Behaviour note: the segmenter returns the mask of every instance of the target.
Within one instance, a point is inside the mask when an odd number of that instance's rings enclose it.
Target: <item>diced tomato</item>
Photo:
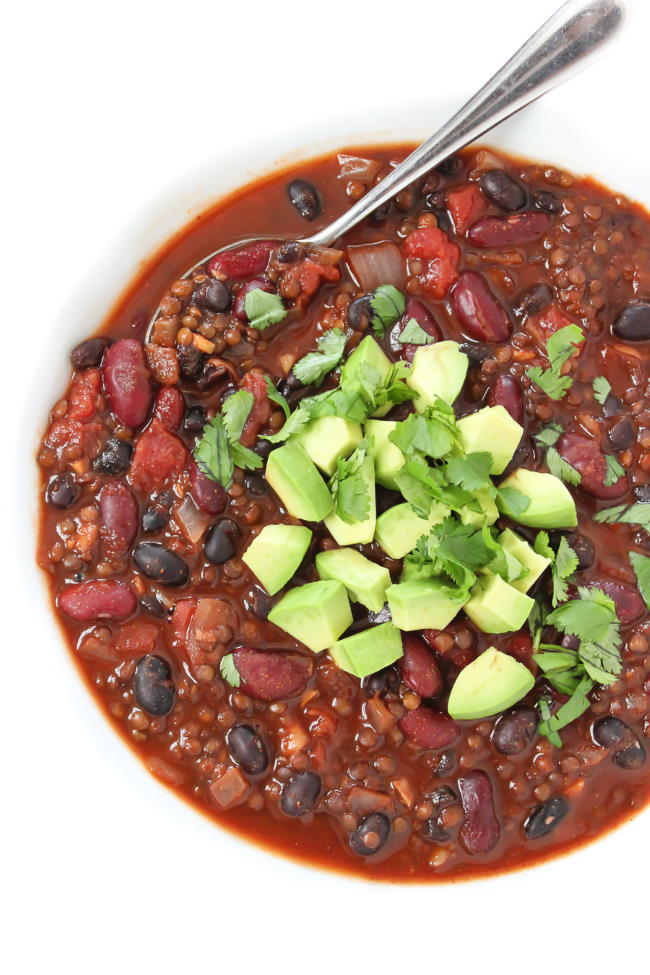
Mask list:
[[[223,648],[219,650],[218,633],[221,628],[234,629],[236,623],[233,610],[229,602],[223,599],[203,597],[183,599],[176,604],[172,618],[172,630],[176,646],[185,653],[194,673],[203,665],[209,661],[215,664]]]
[[[89,369],[74,375],[67,398],[68,407],[65,416],[53,423],[44,441],[46,445],[52,449],[59,449],[63,447],[77,447],[86,455],[94,455],[98,449],[102,431],[102,425],[93,419],[97,411],[99,397],[101,390],[101,372],[97,369]]]
[[[76,420],[64,419],[53,423],[44,441],[46,446],[55,450],[64,447],[78,447],[85,456],[94,456],[98,451],[102,435],[102,425],[97,422],[90,422],[86,423]]]
[[[464,235],[471,224],[485,213],[487,206],[485,199],[478,186],[474,182],[447,192],[447,208],[451,216],[457,235]]]
[[[525,665],[531,667],[533,654],[534,653],[533,642],[530,634],[525,631],[520,631],[509,638],[504,649],[506,653]]]
[[[169,432],[158,417],[155,417],[137,441],[128,475],[132,485],[148,493],[161,488],[168,480],[178,477],[186,465],[188,456],[186,448],[179,438]]]
[[[157,396],[154,409],[154,416],[159,418],[168,430],[173,431],[178,429],[183,419],[185,412],[185,403],[180,389],[176,386],[170,386],[159,390]]]
[[[271,415],[272,409],[268,394],[265,376],[260,370],[252,370],[245,374],[241,383],[241,388],[252,393],[254,398],[252,407],[241,437],[241,441],[244,446],[251,447],[255,443],[259,431],[268,421]]]
[[[176,350],[172,348],[166,348],[160,345],[148,344],[145,349],[147,364],[155,381],[164,386],[175,386],[179,381],[180,375],[178,357]]]
[[[192,597],[179,600],[175,605],[172,616],[171,622],[174,642],[178,646],[184,648],[187,631],[190,620],[196,608],[198,602],[197,598]]]
[[[455,243],[451,242],[439,228],[426,227],[414,230],[405,238],[404,247],[407,257],[425,262],[425,268],[417,276],[423,288],[439,299],[444,297],[452,283],[459,277],[460,249]]]
[[[550,306],[533,317],[533,322],[541,331],[546,341],[557,331],[562,328],[575,323],[564,314],[555,304],[551,304]]]
[[[142,619],[135,619],[122,625],[119,629],[115,646],[119,656],[124,658],[139,657],[153,652],[156,646],[159,629],[153,622]]]
[[[84,421],[89,419],[95,415],[98,403],[98,398],[101,388],[101,374],[99,369],[89,369],[76,374],[72,382],[68,398],[68,410],[66,415],[68,419]]]
[[[282,283],[289,286],[297,284],[301,290],[296,300],[303,305],[315,294],[322,282],[329,282],[334,283],[340,281],[340,269],[334,265],[322,264],[306,259],[306,260],[289,268],[282,276]]]

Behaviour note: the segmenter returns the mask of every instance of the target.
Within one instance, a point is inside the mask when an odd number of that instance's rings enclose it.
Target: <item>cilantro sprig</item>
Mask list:
[[[539,445],[546,448],[545,458],[550,473],[573,486],[578,486],[581,482],[581,474],[561,456],[555,445],[562,434],[562,427],[558,424],[549,424],[533,436]]]
[[[551,547],[548,532],[540,531],[537,535],[534,544],[535,553],[551,560],[552,588],[552,606],[556,607],[568,598],[569,585],[573,580],[574,574],[579,566],[579,559],[563,535],[556,551]]]
[[[630,505],[623,504],[604,509],[594,515],[595,522],[610,524],[619,523],[638,525],[646,529],[650,528],[650,504],[641,502],[637,502]]]
[[[304,385],[312,384],[319,386],[323,381],[326,375],[338,365],[343,355],[346,339],[344,331],[340,329],[332,329],[319,336],[316,345],[316,351],[308,353],[293,366],[293,375]]]
[[[650,557],[644,555],[635,551],[631,551],[629,557],[636,577],[638,588],[645,602],[647,608],[650,609]]]
[[[263,330],[272,325],[280,322],[286,317],[287,312],[280,295],[264,291],[258,287],[250,290],[244,297],[244,310],[251,327],[257,330]]]
[[[406,344],[425,345],[431,344],[435,342],[435,338],[424,330],[415,318],[410,318],[407,322],[403,329],[399,335],[399,341]]]
[[[348,458],[339,458],[336,470],[329,483],[334,505],[335,512],[341,520],[349,524],[366,520],[370,509],[370,496],[368,486],[363,475],[363,467],[367,454],[367,444],[363,441]]]
[[[581,328],[573,323],[556,331],[547,342],[547,354],[550,365],[547,369],[537,366],[527,368],[527,375],[546,395],[555,400],[561,399],[565,396],[572,384],[571,376],[561,374],[562,366],[575,354],[577,346],[584,342],[585,337]]]
[[[206,476],[227,488],[231,485],[235,466],[250,470],[260,469],[263,465],[262,459],[253,451],[241,444],[240,439],[253,404],[253,394],[246,390],[239,390],[224,402],[221,413],[212,418],[204,427],[200,438],[194,450],[194,458],[199,468]]]
[[[234,655],[230,653],[221,658],[219,668],[222,679],[232,687],[239,687],[241,684],[241,677],[236,667]]]
[[[603,376],[598,376],[593,380],[592,387],[595,400],[601,405],[604,405],[612,389],[611,385],[607,379]]]
[[[371,297],[369,303],[371,315],[371,325],[376,334],[383,335],[387,328],[392,327],[404,313],[406,305],[404,294],[392,284],[384,284],[376,288]]]

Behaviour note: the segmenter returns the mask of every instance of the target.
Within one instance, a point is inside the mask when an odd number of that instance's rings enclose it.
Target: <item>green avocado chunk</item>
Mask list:
[[[534,687],[534,677],[527,667],[510,656],[491,646],[472,662],[461,670],[452,688],[448,703],[448,714],[456,720],[476,720],[492,716],[505,710],[520,701]]]
[[[503,472],[512,458],[524,432],[523,427],[514,420],[502,405],[483,408],[460,419],[457,424],[464,453],[489,452],[493,460],[490,473],[495,476]]]
[[[331,646],[329,650],[330,655],[339,668],[359,678],[365,677],[378,671],[394,662],[404,654],[400,632],[392,623],[387,622],[345,638]]]
[[[443,629],[453,620],[462,607],[461,601],[452,599],[443,592],[444,584],[433,578],[419,580],[411,580],[391,585],[387,590],[386,594],[393,622],[400,630]]]
[[[510,529],[506,529],[499,535],[497,540],[506,552],[511,555],[526,569],[526,573],[518,579],[511,581],[511,585],[521,592],[526,593],[550,564],[550,559],[540,555],[522,538]]]
[[[332,645],[351,624],[353,619],[345,587],[341,583],[331,580],[311,583],[292,589],[281,598],[268,615],[268,620],[315,652],[319,652]]]
[[[350,386],[354,384],[361,365],[366,364],[377,370],[382,380],[386,378],[392,367],[392,363],[372,336],[366,336],[353,351],[348,358],[341,370],[341,383]],[[375,411],[374,416],[383,416],[391,410],[393,404],[389,402]]]
[[[463,607],[466,614],[484,633],[501,633],[519,630],[527,620],[534,603],[532,599],[506,582],[499,576],[486,572],[472,589],[470,598]]]
[[[390,558],[397,559],[402,558],[412,550],[421,536],[428,534],[433,526],[442,522],[451,510],[439,502],[433,504],[428,518],[423,518],[416,514],[409,503],[405,502],[387,509],[376,521],[375,539]]]
[[[349,455],[362,440],[362,432],[360,424],[348,420],[341,417],[327,416],[310,421],[295,439],[304,449],[309,457],[322,471],[331,476],[335,471],[338,459]]]
[[[332,579],[342,583],[346,587],[350,599],[360,603],[373,612],[378,612],[384,607],[386,590],[391,583],[389,570],[368,559],[355,549],[349,548],[341,548],[318,553],[315,560],[316,568],[321,579]]]
[[[375,463],[375,476],[378,483],[392,490],[398,489],[395,477],[402,467],[405,461],[404,455],[397,446],[387,439],[396,426],[396,421],[382,420],[371,420],[366,421],[365,434],[371,441],[369,453]]]
[[[368,515],[362,520],[349,523],[338,516],[335,511],[323,518],[325,525],[337,543],[341,546],[370,543],[374,537],[376,522],[376,502],[374,464],[371,456],[366,456],[361,467],[361,474],[366,487],[369,500]]]
[[[550,529],[572,528],[577,526],[577,516],[575,503],[569,491],[560,479],[549,473],[532,471],[524,468],[519,468],[506,478],[499,486],[497,505],[502,514],[521,524],[531,527]],[[510,506],[504,489],[512,488],[529,498],[529,503],[523,512],[519,512]]]
[[[243,554],[242,559],[255,575],[270,595],[277,593],[289,580],[297,570],[307,551],[312,537],[312,531],[305,526],[285,524],[266,525],[254,539]]]
[[[416,409],[420,412],[433,405],[438,397],[451,406],[461,390],[467,373],[469,362],[467,355],[461,351],[459,344],[453,341],[443,341],[418,348],[415,353],[411,369],[407,379],[407,385],[419,395],[415,402]]]
[[[293,441],[272,451],[268,459],[264,476],[284,505],[289,514],[302,520],[314,522],[323,520],[333,508],[332,498],[327,485],[301,445]]]
[[[495,523],[499,516],[499,512],[495,502],[487,490],[477,490],[474,494],[476,499],[480,505],[481,511],[475,511],[464,505],[459,512],[461,521],[464,524],[479,526],[486,524],[489,526]]]

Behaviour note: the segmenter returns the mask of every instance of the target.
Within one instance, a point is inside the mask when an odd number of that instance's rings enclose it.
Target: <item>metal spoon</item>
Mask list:
[[[303,244],[329,246],[385,202],[454,153],[586,66],[616,32],[623,19],[623,4],[614,0],[570,0],[556,11],[455,115],[349,209],[326,227],[309,237],[299,238]],[[186,278],[218,253],[242,247],[258,240],[282,240],[272,235],[262,237],[246,238],[220,248],[206,256],[185,273]],[[148,327],[146,341],[150,340],[153,324],[158,314],[157,310]]]

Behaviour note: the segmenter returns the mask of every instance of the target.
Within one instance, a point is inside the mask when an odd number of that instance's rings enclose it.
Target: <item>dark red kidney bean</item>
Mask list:
[[[549,191],[541,190],[533,191],[532,198],[533,204],[537,209],[550,214],[557,214],[562,212],[563,208],[563,203],[557,196]]]
[[[260,290],[269,293],[273,292],[273,287],[270,282],[263,278],[257,278],[245,283],[240,288],[234,302],[232,312],[235,317],[242,321],[247,321],[247,316],[245,310],[245,299],[247,294],[253,290]]]
[[[587,588],[599,588],[610,598],[614,601],[619,622],[625,624],[633,622],[641,617],[646,611],[645,603],[636,588],[607,579],[593,579],[585,584]]]
[[[439,695],[443,688],[443,680],[441,671],[437,661],[429,647],[419,636],[403,634],[402,639],[404,653],[401,664],[402,672],[402,681],[423,698],[428,698]]]
[[[308,660],[298,655],[287,652],[263,651],[248,647],[240,647],[234,651],[234,662],[242,680],[241,688],[243,693],[260,700],[271,701],[281,700],[293,697],[302,692],[312,672],[312,666]]]
[[[100,533],[104,553],[111,558],[120,558],[128,552],[137,534],[139,518],[138,505],[135,497],[129,488],[123,483],[115,481],[106,483],[103,487],[99,496],[100,518],[101,522]]]
[[[496,844],[500,835],[500,826],[496,817],[492,786],[487,774],[481,770],[473,770],[458,779],[458,790],[465,817],[459,836],[466,850],[471,854],[480,854],[489,852]]]
[[[251,776],[257,776],[265,773],[269,765],[269,758],[266,745],[261,735],[251,725],[236,725],[227,732],[226,742],[231,758],[245,773]]]
[[[45,494],[46,502],[53,507],[61,509],[66,509],[72,506],[80,495],[81,491],[75,480],[74,475],[70,472],[67,472],[54,476],[48,483]]]
[[[378,852],[387,842],[390,836],[391,826],[390,820],[383,813],[372,813],[365,817],[351,835],[349,841],[351,849],[360,856],[369,856]]]
[[[401,357],[407,361],[412,362],[416,351],[421,346],[411,343],[401,343],[400,336],[406,325],[411,319],[415,319],[422,329],[436,341],[440,340],[442,336],[441,330],[430,312],[420,300],[415,298],[409,298],[406,305],[405,313],[393,327],[389,334],[389,346],[393,352],[400,353]]]
[[[147,416],[152,401],[152,387],[142,344],[134,339],[122,339],[111,345],[103,357],[102,369],[105,387],[111,409],[125,426],[138,427],[143,423]]]
[[[477,340],[484,342],[504,342],[511,334],[511,324],[506,311],[492,293],[482,274],[472,271],[466,271],[461,273],[451,292],[452,310],[459,320],[464,331]]]
[[[524,822],[524,831],[528,839],[538,839],[551,833],[568,813],[570,809],[569,803],[562,797],[557,796],[551,798],[536,808]]]
[[[535,738],[538,725],[538,717],[534,709],[526,707],[519,707],[501,715],[495,724],[492,734],[492,741],[495,747],[500,753],[508,755],[518,755],[531,745]]]
[[[521,209],[526,205],[527,195],[522,186],[503,170],[491,170],[482,173],[479,179],[479,185],[484,194],[494,203],[506,211],[513,212]]]
[[[580,533],[572,534],[568,539],[568,543],[575,553],[578,559],[579,565],[579,569],[585,569],[594,564],[596,556],[594,545],[588,537]]]
[[[543,310],[551,304],[553,300],[553,289],[547,284],[539,282],[519,294],[513,303],[512,308],[513,313],[522,320]]]
[[[133,558],[139,570],[147,577],[168,586],[182,586],[187,582],[189,575],[189,570],[186,562],[179,556],[158,542],[140,542],[133,551]]]
[[[517,423],[523,426],[525,419],[525,412],[523,394],[518,380],[509,375],[501,375],[490,389],[488,397],[489,406],[501,405]]]
[[[229,307],[231,302],[231,293],[227,286],[221,281],[209,278],[199,284],[195,290],[192,297],[192,303],[203,309],[218,313],[226,311]]]
[[[310,771],[304,771],[293,776],[284,786],[280,801],[280,809],[287,815],[293,817],[300,817],[312,811],[318,799],[321,789],[321,780],[319,775]]]
[[[629,304],[619,312],[612,328],[614,335],[628,342],[644,341],[650,339],[650,301],[636,301]]]
[[[460,733],[459,725],[448,715],[426,707],[420,707],[406,713],[398,722],[399,728],[408,739],[423,748],[438,749],[445,748],[457,739]]]
[[[175,386],[171,386],[160,389],[157,395],[154,411],[154,415],[160,419],[166,428],[172,432],[178,430],[185,414],[185,402],[182,394],[179,388]]]
[[[629,448],[634,444],[636,439],[634,430],[632,425],[627,418],[622,418],[613,425],[608,434],[608,438],[612,446],[617,450],[623,450]]]
[[[206,535],[204,543],[204,556],[213,564],[220,565],[232,558],[236,549],[235,542],[238,532],[236,524],[230,519],[224,518],[214,523]]]
[[[70,358],[73,366],[77,369],[85,369],[97,366],[101,361],[103,355],[109,344],[109,340],[102,337],[93,337],[82,342],[75,347],[70,354]]]
[[[611,715],[607,715],[598,719],[594,724],[592,728],[592,735],[595,742],[602,747],[608,748],[621,742],[629,732],[628,726],[621,720]]]
[[[224,487],[204,474],[196,464],[192,463],[190,471],[190,492],[198,507],[206,513],[213,516],[220,514],[228,504],[228,495]]]
[[[271,253],[276,245],[274,241],[257,241],[236,250],[223,251],[211,259],[208,265],[208,273],[216,271],[233,279],[241,279],[261,274],[267,267]]]
[[[60,592],[57,599],[58,607],[73,619],[85,622],[97,619],[123,619],[135,611],[137,604],[136,596],[128,585],[116,580],[89,580],[80,584],[66,586]]]
[[[105,444],[100,453],[95,459],[93,463],[93,469],[99,472],[114,475],[121,473],[127,470],[130,465],[133,454],[133,445],[127,441],[125,441],[115,438],[110,438]]]
[[[566,462],[576,469],[581,475],[580,487],[597,498],[604,499],[611,499],[619,497],[628,490],[628,479],[626,473],[618,478],[614,484],[608,486],[604,483],[607,472],[607,466],[605,457],[596,441],[588,437],[572,433],[564,433],[557,442],[557,450]]]
[[[321,213],[321,202],[320,195],[314,186],[304,179],[296,179],[289,183],[287,187],[287,191],[290,201],[302,218],[311,222]]]
[[[148,654],[139,661],[136,668],[134,680],[134,691],[137,703],[147,712],[155,716],[164,716],[171,711],[174,703],[175,687],[169,664],[162,658],[156,655]]]
[[[550,218],[547,213],[532,211],[524,211],[507,217],[487,216],[476,221],[469,229],[467,235],[469,241],[477,247],[509,247],[523,245],[536,241],[545,233],[550,223]]]
[[[646,749],[637,737],[623,748],[615,752],[612,757],[612,761],[619,767],[625,770],[635,770],[641,767],[646,761]]]
[[[197,405],[193,405],[187,412],[183,424],[183,428],[186,433],[193,434],[198,434],[202,433],[204,427],[207,422],[207,411],[205,407]]]

